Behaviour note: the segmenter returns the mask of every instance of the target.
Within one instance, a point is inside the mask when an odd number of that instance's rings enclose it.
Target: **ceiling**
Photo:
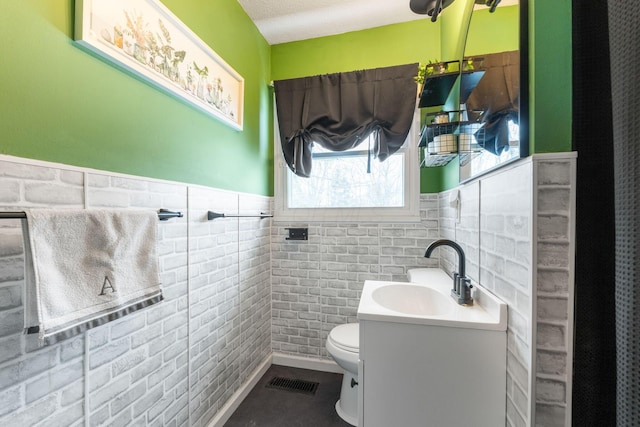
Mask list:
[[[412,12],[409,7],[409,0],[238,0],[241,5],[270,45],[343,33],[414,20],[428,18],[424,15],[418,15]],[[500,6],[518,3],[518,0],[502,0]]]

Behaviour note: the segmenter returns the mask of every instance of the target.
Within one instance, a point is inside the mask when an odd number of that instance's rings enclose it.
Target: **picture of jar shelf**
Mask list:
[[[83,46],[145,79],[237,129],[242,130],[244,79],[224,61],[164,6],[156,0],[77,0],[76,5],[76,40]]]

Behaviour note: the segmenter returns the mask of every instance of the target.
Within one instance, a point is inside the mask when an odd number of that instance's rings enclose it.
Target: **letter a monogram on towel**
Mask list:
[[[105,295],[107,291],[114,292],[115,292],[115,289],[112,284],[112,279],[109,279],[109,277],[105,276],[104,282],[102,286],[101,291],[99,295]]]
[[[38,331],[41,343],[53,343],[161,301],[162,293],[160,286],[157,250],[157,213],[152,211],[114,210],[66,210],[32,209],[26,211],[27,221],[22,223],[25,247],[25,332]]]

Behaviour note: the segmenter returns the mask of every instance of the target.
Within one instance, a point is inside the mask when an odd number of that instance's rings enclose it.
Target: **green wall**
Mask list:
[[[359,69],[382,67],[417,62],[425,62],[429,59],[439,58],[441,41],[439,25],[432,23],[427,19],[391,25],[337,35],[275,45],[272,46],[272,79],[277,80],[336,72],[351,71]]]
[[[443,28],[427,19],[340,35],[272,46],[272,79],[280,79],[366,68],[372,68],[417,61],[422,63],[451,56],[459,47],[459,40],[452,35],[462,10],[468,6],[470,2],[456,2],[444,11],[438,21]],[[571,2],[551,2],[539,0],[529,0],[529,31],[530,153],[562,152],[571,150],[572,90],[571,59]],[[513,24],[518,21],[518,7],[499,7],[493,15],[486,10],[475,11],[471,23],[465,51],[466,55],[505,51],[518,49],[518,27]],[[457,169],[450,165],[444,168],[421,169],[421,192],[432,192],[455,186],[457,182]],[[440,46],[437,41],[438,37],[442,42]],[[456,43],[448,43],[449,38]]]
[[[572,7],[571,1],[557,1],[529,0],[529,31],[530,67],[529,87],[530,93],[530,149],[531,153],[564,152],[572,151]]]
[[[446,61],[459,60],[463,55],[466,34],[465,27],[467,29],[469,16],[473,10],[474,2],[470,0],[458,1],[453,3],[439,15],[438,19],[441,23],[442,45],[442,59]]]
[[[273,195],[273,162],[270,75],[270,48],[238,3],[225,0],[163,0],[164,4],[241,75],[245,78],[244,131],[238,131],[133,77],[80,49],[73,41],[74,0],[5,0],[0,3],[0,38],[4,41],[0,71],[0,153],[136,175],[207,185],[225,189],[268,195]]]
[[[426,63],[430,60],[439,59],[455,60],[464,47],[464,39],[460,38],[462,16],[467,16],[473,3],[460,1],[454,3],[442,13],[435,24],[428,17],[420,20],[332,36],[281,44],[272,46],[272,76],[274,80],[402,64],[413,62]],[[474,54],[518,49],[517,7],[502,7],[493,14],[483,11],[475,11],[470,30],[473,41],[469,43],[469,48]],[[454,161],[445,167],[437,168],[421,168],[421,192],[426,193],[436,192],[453,187],[458,184],[458,169]],[[486,37],[484,25],[489,25],[489,36],[498,35],[500,37]],[[500,39],[494,44],[494,38]]]
[[[490,13],[488,8],[479,9],[474,11],[472,17],[469,28],[469,33],[464,51],[464,56],[471,56],[489,53],[495,53],[515,50],[519,49],[519,7],[498,7],[494,13]]]
[[[272,79],[277,80],[322,74],[388,66],[417,62],[424,63],[434,59],[440,59],[441,45],[440,25],[426,19],[405,23],[397,24],[332,36],[281,44],[272,46]],[[420,180],[422,192],[436,192],[442,189],[440,168],[422,168]]]
[[[323,38],[269,46],[236,1],[210,0],[162,0],[166,6],[245,78],[245,124],[243,132],[235,130],[83,51],[73,42],[74,0],[6,0],[0,2],[0,37],[4,40],[0,70],[0,153],[124,173],[212,186],[225,189],[268,195],[273,195],[272,95],[268,85],[269,80],[441,59],[449,45],[440,42],[447,29],[426,19]],[[571,3],[529,0],[530,52],[530,137],[532,153],[570,151],[571,144]],[[421,170],[422,192],[433,192],[450,187],[454,170],[431,168]],[[481,53],[486,40],[507,41],[499,26],[492,26],[493,33],[470,38],[467,44],[467,54]],[[509,13],[515,8],[499,7],[497,13]],[[494,22],[496,17],[485,13],[484,19]],[[455,9],[456,1],[442,16]],[[472,20],[471,33],[477,20]]]

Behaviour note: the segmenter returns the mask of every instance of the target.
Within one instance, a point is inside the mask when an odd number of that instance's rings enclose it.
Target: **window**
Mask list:
[[[278,132],[276,131],[275,156],[276,160],[275,183],[276,221],[419,221],[419,161],[417,157],[417,147],[419,123],[419,117],[416,112],[412,128],[402,148],[383,162],[371,157],[371,171],[367,174],[368,149],[370,141],[366,140],[356,147],[346,151],[338,152],[327,150],[315,144],[313,151],[313,167],[311,177],[307,178],[296,176],[287,166],[282,155]]]

